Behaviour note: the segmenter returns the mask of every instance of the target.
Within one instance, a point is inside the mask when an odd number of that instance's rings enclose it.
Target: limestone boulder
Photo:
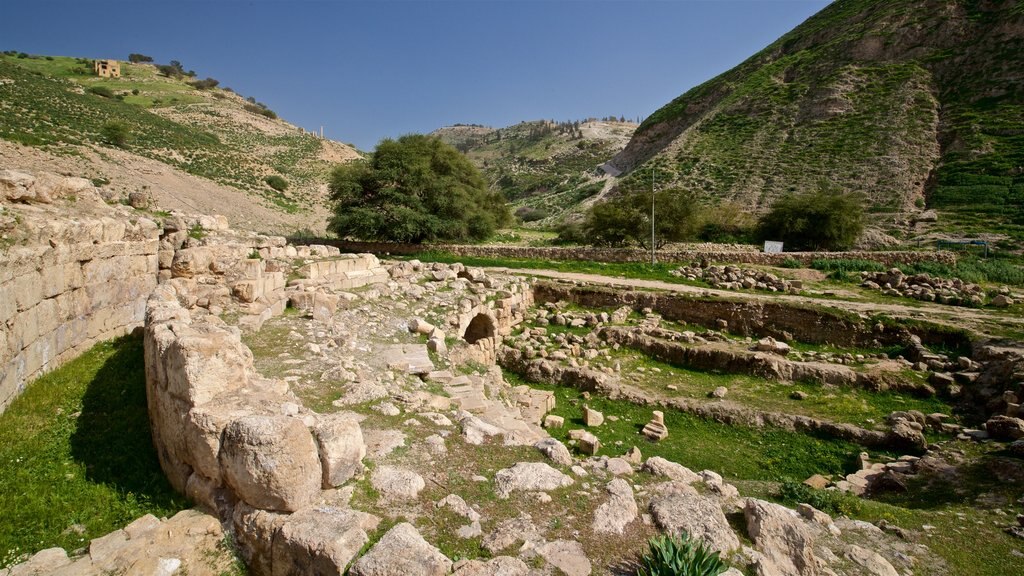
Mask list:
[[[990,437],[997,440],[1008,441],[1013,441],[1024,438],[1024,419],[1008,416],[998,415],[990,419],[986,422],[985,427]]]
[[[846,551],[844,556],[862,569],[865,576],[899,576],[899,572],[883,557],[875,551],[869,550],[856,545],[850,545]]]
[[[567,447],[555,438],[546,438],[537,442],[534,446],[536,448],[550,460],[558,464],[565,466],[573,466],[574,460]]]
[[[409,500],[416,499],[425,486],[425,482],[419,474],[411,470],[392,466],[381,466],[374,469],[371,475],[371,484],[380,494],[383,499],[402,499]]]
[[[503,499],[508,498],[513,492],[522,491],[548,491],[574,484],[573,479],[545,463],[535,462],[520,462],[510,468],[499,470],[494,477],[496,494]]]
[[[341,576],[348,565],[368,541],[367,531],[374,531],[380,522],[378,517],[351,509],[325,506],[306,508],[287,517],[280,529],[275,534],[272,540],[273,576],[286,576],[291,574],[308,573],[335,576]]]
[[[912,452],[921,452],[925,450],[928,443],[921,426],[915,423],[904,420],[899,420],[894,423],[891,429],[886,435],[887,444],[897,450]]]
[[[362,459],[366,454],[366,447],[358,420],[346,414],[334,413],[320,416],[314,431],[317,442],[323,475],[322,482],[324,488],[336,487],[346,482],[362,469]]]
[[[320,460],[313,437],[300,420],[283,416],[254,416],[241,417],[227,426],[223,435],[220,461],[224,480],[242,500],[254,507],[274,511],[293,512],[307,505],[319,494],[322,478]]]
[[[679,491],[654,498],[650,505],[650,512],[657,526],[666,532],[677,534],[684,531],[692,537],[700,539],[713,550],[726,552],[740,548],[740,541],[732,530],[717,498],[705,496],[695,492]]]
[[[702,481],[702,479],[699,475],[686,467],[674,462],[672,462],[661,457],[651,457],[646,460],[642,468],[642,470],[657,476],[667,477],[672,480],[683,482],[688,484]]]
[[[749,536],[762,556],[758,560],[758,574],[782,574],[798,576],[814,576],[817,572],[817,561],[813,552],[814,539],[810,531],[796,512],[780,505],[756,499],[748,499],[744,511]]]
[[[548,562],[567,576],[589,576],[592,571],[592,566],[580,543],[576,541],[558,540],[543,545],[537,548],[537,553]]]
[[[445,576],[451,571],[453,563],[436,548],[425,541],[416,529],[410,523],[400,523],[387,532],[373,548],[353,564],[349,572],[353,576]]]
[[[622,534],[628,524],[637,519],[638,509],[633,493],[632,487],[624,480],[620,478],[615,478],[606,487],[609,498],[596,509],[591,529],[598,533],[609,533]]]

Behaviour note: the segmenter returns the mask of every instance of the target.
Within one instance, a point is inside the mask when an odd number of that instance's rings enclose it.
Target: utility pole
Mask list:
[[[655,264],[655,167],[652,166],[652,193],[651,216],[651,260],[652,268]]]

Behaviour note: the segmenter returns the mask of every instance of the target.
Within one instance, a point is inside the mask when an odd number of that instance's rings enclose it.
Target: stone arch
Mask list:
[[[484,313],[480,313],[471,319],[464,332],[463,339],[468,343],[473,344],[485,338],[492,338],[496,336],[496,328],[494,319],[489,315]]]

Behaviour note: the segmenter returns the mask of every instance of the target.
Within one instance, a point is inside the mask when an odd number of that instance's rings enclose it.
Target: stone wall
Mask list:
[[[194,318],[181,304],[183,295],[169,282],[156,288],[148,301],[145,339],[147,395],[153,438],[162,467],[174,488],[215,512],[233,528],[243,556],[255,574],[295,573],[294,566],[320,566],[318,573],[341,573],[368,540],[366,531],[376,528],[378,517],[348,508],[333,491],[359,471],[366,450],[358,420],[343,412],[321,415],[302,407],[284,381],[263,378],[253,370],[251,351],[240,341],[240,331],[207,314]]]
[[[5,170],[0,172],[0,373],[0,413],[31,380],[73,358],[99,342],[124,334],[143,324],[146,298],[157,284],[159,228],[155,222],[126,207],[106,205],[88,180],[43,174],[35,176]]]
[[[373,242],[359,242],[323,239],[318,239],[314,242],[339,247],[342,251],[400,255],[414,255],[429,250],[441,251],[464,257],[539,259],[565,261],[578,260],[604,262],[649,262],[651,255],[649,251],[634,249],[574,247],[538,247],[435,244],[429,245]],[[956,263],[956,254],[945,251],[891,251],[885,252],[863,251],[835,252],[791,252],[774,254],[759,252],[753,249],[741,250],[696,249],[692,250],[658,251],[655,257],[659,263],[686,264],[700,261],[768,265],[778,265],[787,260],[796,260],[808,267],[815,259],[856,259],[873,261],[889,266],[922,262],[936,262],[951,265]],[[295,239],[295,243],[303,243],[302,239]]]

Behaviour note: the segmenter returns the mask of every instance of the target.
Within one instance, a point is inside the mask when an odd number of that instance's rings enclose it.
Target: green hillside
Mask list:
[[[967,0],[838,0],[739,66],[683,94],[651,115],[640,125],[628,146],[611,163],[630,174],[620,185],[627,188],[649,182],[652,168],[658,166],[658,180],[762,210],[781,194],[819,188],[864,192],[876,213],[904,213],[927,207],[951,211],[944,219],[951,233],[969,233],[981,213],[1000,231],[1024,239],[1024,2]]]
[[[603,120],[590,120],[578,122],[531,121],[499,129],[468,125],[459,125],[438,129],[434,134],[464,152],[484,174],[493,187],[503,192],[517,213],[527,224],[550,225],[578,211],[580,203],[596,197],[604,188],[608,178],[598,168],[622,149],[636,127],[634,123],[609,119]]]
[[[98,149],[118,147],[134,154],[160,161],[189,173],[260,196],[285,211],[298,211],[310,203],[323,201],[318,190],[334,160],[357,155],[351,147],[316,138],[281,120],[269,109],[224,88],[198,89],[189,83],[194,79],[162,76],[154,65],[122,63],[122,77],[105,79],[92,74],[92,59],[32,56],[5,52],[0,58],[0,138],[66,155],[77,155],[83,146]],[[103,130],[112,123],[120,123],[127,131],[127,140],[118,145]],[[286,190],[277,190],[268,185],[265,178],[276,175],[288,181]]]

